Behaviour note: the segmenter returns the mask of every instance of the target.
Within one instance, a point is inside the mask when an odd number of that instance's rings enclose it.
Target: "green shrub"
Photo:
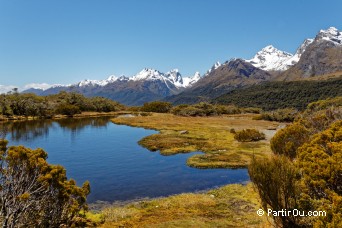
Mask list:
[[[146,112],[166,113],[170,111],[172,107],[171,103],[167,102],[157,101],[153,101],[155,102],[151,102],[143,103],[145,104],[141,107],[141,111]]]
[[[59,104],[56,109],[55,111],[58,115],[59,114],[65,115],[72,116],[76,114],[80,114],[81,112],[80,108],[78,106],[69,104]]]
[[[206,113],[202,110],[193,106],[188,106],[184,107],[176,107],[170,111],[175,115],[184,116],[206,116]]]
[[[284,156],[275,156],[269,159],[260,159],[260,160],[253,158],[251,163],[248,168],[248,171],[251,179],[259,194],[262,204],[263,210],[267,212],[268,208],[274,211],[280,211],[284,209],[288,210],[293,208],[300,209],[298,203],[300,196],[300,189],[298,186],[297,182],[300,177],[299,175],[299,171],[295,165],[291,161],[291,160]],[[290,214],[287,216],[274,216],[272,215],[275,223],[275,227],[301,227],[303,217]]]
[[[298,110],[291,108],[287,108],[285,109],[279,109],[272,111],[265,112],[261,113],[260,119],[272,121],[285,122],[293,122],[298,113]]]
[[[326,130],[312,136],[311,140],[299,148],[297,152],[297,159],[295,162],[300,169],[302,176],[301,180],[302,192],[302,197],[301,204],[308,210],[312,211],[317,210],[326,211],[327,216],[323,216],[315,220],[314,227],[341,227],[342,223],[342,168],[341,164],[342,158],[342,122],[341,120],[331,125],[327,130]]]
[[[231,105],[215,105],[203,102],[193,105],[180,105],[173,108],[172,108],[171,112],[175,115],[184,116],[214,116],[226,114],[236,114],[241,113],[241,109],[235,106]]]
[[[90,192],[90,185],[87,180],[82,187],[78,187],[73,179],[67,179],[66,171],[61,165],[52,165],[47,162],[47,153],[43,150],[39,148],[34,150],[20,146],[14,146],[7,148],[7,141],[0,138],[0,155],[1,159],[0,168],[1,198],[0,215],[2,227],[85,227],[87,220],[83,214],[87,211],[88,207],[86,201],[87,196]]]
[[[214,107],[219,115],[222,114],[237,114],[242,113],[241,109],[233,105],[215,105]]]
[[[246,113],[250,113],[259,114],[263,111],[262,110],[261,108],[247,107],[249,108],[243,108],[242,111]]]
[[[321,100],[308,104],[306,111],[307,112],[312,112],[322,110],[327,108],[330,107],[334,106],[335,107],[342,106],[342,98],[341,96],[337,96],[339,97],[324,99],[326,100]]]
[[[292,159],[296,157],[296,152],[298,148],[306,142],[309,138],[309,134],[310,132],[303,126],[297,123],[295,123],[290,125],[285,128],[278,131],[271,140],[270,142],[272,151],[276,154],[283,155],[284,155]]]
[[[289,209],[297,209],[300,211],[324,211],[327,215],[315,217],[301,216],[293,217],[293,215],[285,216],[274,216],[275,227],[342,227],[342,168],[341,164],[342,158],[342,135],[341,104],[339,99],[329,99],[326,101],[321,101],[311,104],[305,112],[296,121],[296,122],[277,132],[271,140],[271,148],[276,155],[271,159],[259,160],[253,159],[249,167],[249,174],[254,184],[258,191],[264,209],[270,208],[274,210]]]
[[[240,142],[244,142],[257,141],[265,139],[265,134],[255,129],[244,129],[244,130],[236,132],[234,138]]]

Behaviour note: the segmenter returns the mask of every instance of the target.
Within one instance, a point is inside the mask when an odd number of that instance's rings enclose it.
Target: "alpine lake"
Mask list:
[[[185,163],[189,157],[198,152],[168,156],[161,155],[157,152],[152,152],[140,146],[137,142],[145,136],[157,133],[157,131],[115,124],[111,122],[112,117],[94,117],[90,118],[70,118],[55,120],[33,120],[1,123],[8,131],[7,137],[10,146],[22,145],[31,149],[42,148],[48,153],[48,163],[53,164],[59,164],[65,167],[68,177],[73,179],[80,185],[87,180],[91,183],[91,192],[87,199],[89,203],[104,201],[109,202],[128,201],[165,196],[187,192],[195,192],[202,191],[232,183],[245,183],[249,181],[247,169],[200,169],[188,167]]]

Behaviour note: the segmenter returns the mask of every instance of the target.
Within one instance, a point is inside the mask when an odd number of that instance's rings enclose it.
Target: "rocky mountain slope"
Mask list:
[[[271,74],[263,70],[253,66],[253,65],[242,59],[233,59],[226,62],[214,70],[213,70],[206,76],[200,79],[195,85],[181,93],[177,95],[169,97],[165,100],[172,102],[176,104],[189,103],[195,103],[201,101],[206,101],[210,99],[210,98],[214,98],[232,90],[250,85],[258,84],[262,82],[270,80],[272,76]]]
[[[305,79],[316,76],[337,72],[342,70],[342,33],[335,28],[331,27],[326,30],[322,30],[318,33],[313,41],[307,46],[305,50],[302,54],[297,64],[290,68],[279,76],[277,80],[284,80],[289,81]]]

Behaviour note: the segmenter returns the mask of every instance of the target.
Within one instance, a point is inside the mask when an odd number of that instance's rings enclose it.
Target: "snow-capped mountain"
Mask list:
[[[208,76],[211,72],[215,70],[222,65],[221,64],[218,60],[217,62],[215,62],[209,70],[208,69],[204,76]]]
[[[170,83],[174,85],[178,88],[185,88],[190,86],[200,79],[200,75],[197,71],[194,76],[190,77],[185,77],[183,78],[178,69],[174,69],[166,73],[163,73],[157,70],[149,68],[145,68],[135,75],[131,77],[122,76],[118,77],[114,75],[109,76],[106,80],[92,80],[88,79],[84,80],[72,85],[73,86],[81,87],[92,86],[105,86],[114,82],[119,81],[123,82],[124,81],[153,81],[158,80]]]
[[[201,76],[199,72],[197,72],[191,77],[187,77],[183,78],[183,86],[186,88],[192,87],[201,77]]]
[[[336,45],[342,45],[342,33],[334,27],[331,27],[326,30],[320,30],[318,34],[316,35],[315,39],[306,39],[299,47],[294,55],[283,51],[278,50],[271,45],[267,46],[257,53],[253,58],[246,61],[251,63],[254,66],[267,71],[285,71],[298,62],[301,56],[309,45],[315,41],[317,42],[324,41],[328,41]]]
[[[192,85],[200,79],[200,75],[197,71],[194,76],[190,77],[184,77],[184,79],[178,69],[174,69],[166,73],[163,73],[157,70],[153,69],[146,68],[134,76],[130,78],[129,79],[129,80],[134,81],[139,81],[143,80],[150,81],[159,80],[167,82],[172,84],[178,88],[186,88]]]
[[[314,39],[310,39],[303,43],[303,48],[300,47],[297,51],[300,55],[296,64],[284,72],[279,75],[279,80],[300,80],[322,75],[329,74],[342,71],[342,34],[335,27],[331,27],[326,30],[320,30]]]
[[[302,54],[303,54],[309,44],[310,45],[313,41],[313,39],[306,39],[300,46],[297,50],[295,54],[286,61],[284,63],[287,69],[298,62]]]
[[[291,54],[277,49],[271,45],[268,45],[260,51],[251,59],[246,61],[250,63],[254,66],[263,70],[270,71],[279,71],[286,70],[291,65],[287,65],[289,59],[293,57],[293,55]]]
[[[176,87],[187,87],[184,84],[183,78],[179,72],[178,69],[174,69],[170,71],[165,74],[165,77],[171,81]]]
[[[127,77],[123,75],[119,77],[112,75],[106,79],[102,80],[96,80],[86,79],[74,84],[65,85],[59,84],[50,85],[45,83],[40,84],[34,83],[29,84],[24,87],[25,90],[32,89],[36,89],[44,91],[51,88],[68,87],[85,87],[98,86],[102,87],[107,85],[118,81],[122,82],[135,81],[150,81],[159,80],[164,81],[170,83],[174,85],[178,88],[185,88],[190,86],[199,80],[201,75],[197,71],[194,76],[188,77],[183,78],[178,69],[174,69],[166,73],[163,73],[157,70],[148,68],[144,68],[144,69],[135,75],[131,77]]]
[[[320,30],[316,37],[315,36],[315,41],[317,41],[324,40],[329,41],[335,44],[336,45],[342,45],[342,35],[341,31],[338,31],[338,29],[334,27],[331,27],[326,30]]]
[[[153,69],[145,68],[137,74],[131,78],[130,79],[134,81],[148,80],[151,81],[155,80],[159,80],[163,79],[164,75],[163,73],[159,72],[160,71]]]
[[[81,87],[88,86],[104,86],[110,83],[112,83],[116,81],[117,79],[118,81],[118,77],[117,77],[113,75],[109,76],[107,79],[101,80],[88,80],[90,79],[83,80],[78,83],[77,82],[77,86]]]
[[[140,105],[146,102],[162,98],[179,93],[185,89],[190,87],[194,84],[201,78],[199,73],[197,71],[194,76],[183,78],[178,69],[173,69],[166,73],[161,72],[155,69],[145,68],[134,76],[130,77],[123,76],[117,77],[114,74],[103,80],[93,80],[87,79],[71,85],[54,85],[48,88],[44,87],[44,89],[40,88],[30,88],[23,91],[26,93],[30,92],[40,95],[44,95],[55,94],[61,91],[69,91],[78,92],[88,96],[102,96],[113,99],[128,105]]]

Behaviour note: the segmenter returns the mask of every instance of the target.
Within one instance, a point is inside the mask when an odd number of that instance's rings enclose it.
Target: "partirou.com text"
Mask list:
[[[266,211],[267,216],[276,216],[274,217],[280,216],[284,217],[289,216],[304,216],[302,217],[308,216],[312,216],[316,217],[321,216],[326,216],[326,212],[324,211],[303,211],[296,209],[286,210],[288,209],[277,210],[267,209],[267,213]],[[261,209],[257,210],[257,215],[261,216],[265,214],[265,211]]]

